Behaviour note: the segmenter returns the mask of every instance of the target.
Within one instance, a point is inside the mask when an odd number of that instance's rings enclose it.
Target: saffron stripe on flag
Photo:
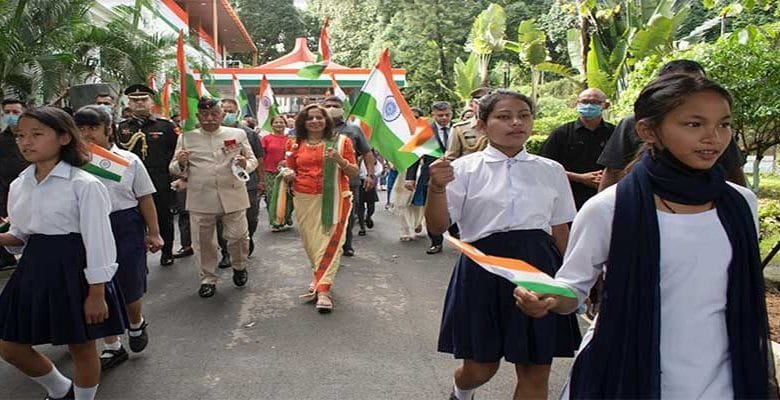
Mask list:
[[[539,294],[552,294],[576,299],[575,293],[567,286],[556,281],[550,276],[524,261],[510,258],[492,256],[486,255],[471,245],[447,235],[446,239],[468,257],[487,271],[502,277],[512,282],[516,285]]]
[[[105,149],[99,146],[94,144],[90,144],[90,151],[94,154],[98,155],[103,158],[105,158],[124,167],[128,167],[130,165],[130,161]]]

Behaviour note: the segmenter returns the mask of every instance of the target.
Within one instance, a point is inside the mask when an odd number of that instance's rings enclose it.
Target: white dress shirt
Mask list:
[[[717,209],[695,214],[674,214],[657,211],[660,237],[660,318],[661,398],[676,399],[731,399],[733,395],[729,347],[725,315],[727,298],[728,268],[732,255],[731,245],[717,214]],[[615,184],[586,202],[574,221],[562,267],[556,275],[556,280],[569,286],[576,294],[581,305],[602,272],[609,253],[615,204],[616,191]],[[733,185],[745,197],[752,211],[757,230],[757,197],[748,189]],[[593,336],[591,332],[585,336],[580,348],[584,348]]]
[[[107,189],[95,176],[61,160],[40,183],[36,181],[35,174],[36,168],[35,164],[28,167],[11,183],[9,191],[8,212],[11,225],[9,233],[24,242],[33,234],[52,235],[63,235],[73,233],[80,233],[86,250],[87,266],[84,272],[88,283],[95,284],[110,281],[117,270],[115,243],[110,224],[111,201]]]
[[[152,181],[145,167],[139,157],[133,153],[125,150],[120,149],[114,144],[110,151],[115,154],[131,162],[123,175],[120,182],[118,182],[100,177],[97,177],[107,189],[111,200],[112,212],[138,207],[138,198],[155,193],[155,189]]]
[[[525,149],[511,158],[489,145],[484,151],[471,154],[455,160],[452,164],[454,170],[455,180],[447,185],[448,209],[451,221],[459,225],[462,241],[473,242],[497,232],[538,229],[551,233],[551,226],[567,223],[573,220],[576,211],[570,186],[563,167],[555,161],[529,154]]]

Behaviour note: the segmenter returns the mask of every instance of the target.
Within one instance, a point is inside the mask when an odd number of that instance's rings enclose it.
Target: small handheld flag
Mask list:
[[[90,162],[80,167],[88,172],[100,177],[117,182],[120,182],[126,170],[129,166],[130,162],[126,159],[109,151],[93,143],[89,147],[92,154],[92,158]]]
[[[486,255],[471,245],[447,235],[447,240],[464,254],[487,271],[504,278],[519,286],[531,291],[541,294],[552,294],[572,298],[576,298],[576,296],[570,288],[563,284],[557,282],[551,277],[528,263],[521,260]]]

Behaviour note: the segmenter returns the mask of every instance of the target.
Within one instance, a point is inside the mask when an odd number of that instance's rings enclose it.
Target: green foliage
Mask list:
[[[457,58],[454,67],[455,91],[461,100],[466,101],[470,99],[470,93],[475,89],[479,87],[481,82],[478,63],[479,63],[479,57],[476,53],[472,52],[465,63],[459,58]]]
[[[780,238],[780,200],[776,199],[763,199],[759,201],[758,215],[759,219],[759,237],[762,259]]]
[[[491,3],[488,8],[481,12],[474,20],[466,45],[466,49],[477,55],[481,86],[489,86],[489,67],[492,54],[503,49],[506,26],[506,14],[503,8],[499,5]]]
[[[259,51],[258,62],[263,64],[279,57],[292,50],[297,37],[304,37],[317,35],[308,29],[301,11],[294,6],[293,0],[236,0],[235,5],[237,12]],[[313,27],[314,32],[318,33],[319,27]]]
[[[547,137],[546,135],[542,135],[534,134],[529,137],[525,143],[525,147],[528,153],[538,155],[540,152],[545,141],[546,141]]]

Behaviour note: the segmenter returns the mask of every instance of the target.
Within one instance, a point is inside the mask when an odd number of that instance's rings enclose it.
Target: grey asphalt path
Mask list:
[[[149,290],[146,299],[145,314],[150,323],[150,344],[142,354],[131,354],[130,361],[103,375],[97,398],[103,399],[446,399],[452,385],[452,370],[459,364],[448,355],[435,352],[443,299],[457,253],[449,247],[440,255],[426,255],[427,236],[410,243],[399,243],[397,218],[377,205],[376,227],[365,237],[355,236],[356,257],[344,258],[333,290],[335,309],[331,315],[319,315],[311,304],[303,304],[297,299],[308,284],[310,272],[296,230],[273,235],[263,222],[266,215],[261,214],[261,226],[255,237],[257,249],[251,260],[249,283],[243,290],[233,287],[230,271],[222,271],[216,297],[204,300],[197,296],[198,279],[193,257],[179,260],[171,267],[159,267],[159,256],[150,256]],[[14,369],[0,361],[0,399],[43,399],[42,389]],[[479,399],[509,399],[514,388],[514,368],[505,362],[496,376],[476,392]],[[571,364],[570,359],[555,359],[551,380],[551,398],[557,398]],[[65,347],[41,346],[42,350],[70,377],[73,366]]]

